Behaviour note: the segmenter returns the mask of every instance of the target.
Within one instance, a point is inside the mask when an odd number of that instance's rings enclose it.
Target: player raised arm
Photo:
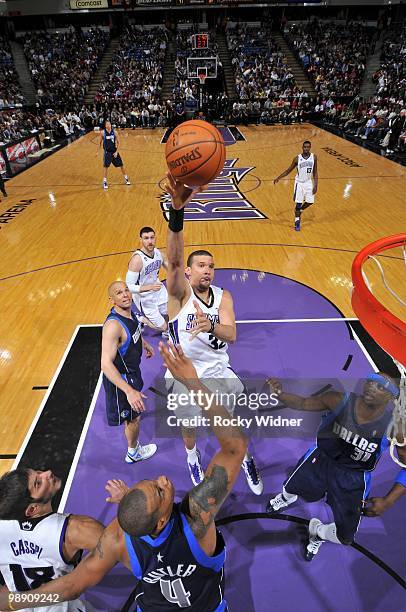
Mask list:
[[[290,172],[296,168],[297,166],[298,161],[297,156],[295,156],[292,161],[292,162],[288,168],[276,178],[274,180],[274,184],[277,184],[281,179],[290,174]]]
[[[189,297],[190,290],[185,275],[184,250],[183,225],[184,213],[184,208],[198,190],[189,187],[175,180],[169,172],[167,174],[166,189],[171,196],[172,200],[172,205],[169,212],[169,221],[167,237],[167,255],[168,267],[167,271],[168,309],[169,319],[173,318],[177,314],[184,303]]]
[[[344,396],[343,393],[335,391],[328,391],[318,396],[304,397],[289,393],[283,392],[282,386],[279,380],[271,377],[267,382],[270,388],[271,393],[274,393],[278,395],[281,402],[290,408],[298,410],[309,411],[321,411],[334,410],[342,400]]]
[[[224,424],[229,422],[229,414],[223,406],[214,402],[210,402],[207,398],[213,399],[213,394],[198,380],[196,371],[191,361],[184,356],[180,346],[175,347],[171,344],[171,351],[160,342],[159,349],[164,362],[174,377],[184,384],[189,390],[194,392],[195,399],[205,411],[205,417],[209,418],[214,432],[220,445],[220,449],[213,458],[206,471],[204,480],[186,495],[182,503],[182,510],[187,517],[192,530],[204,552],[209,555],[213,555],[216,545],[216,533],[214,519],[228,494],[232,489],[239,473],[241,465],[247,450],[247,441],[238,427]]]

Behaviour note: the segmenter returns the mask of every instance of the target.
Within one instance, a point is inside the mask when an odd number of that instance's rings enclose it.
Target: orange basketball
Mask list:
[[[201,120],[190,120],[181,124],[172,131],[166,144],[166,159],[169,171],[175,179],[181,181],[190,186],[202,186],[214,180],[223,169],[226,155],[224,141],[220,133],[213,125]]]

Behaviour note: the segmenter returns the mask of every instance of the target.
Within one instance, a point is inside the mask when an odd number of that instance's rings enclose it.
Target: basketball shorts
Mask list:
[[[114,167],[122,167],[123,165],[122,158],[121,160],[120,154],[117,153],[117,155],[115,158],[113,153],[105,151],[104,156],[104,167],[108,168],[112,163]]]
[[[128,402],[126,394],[109,380],[104,374],[103,377],[103,385],[105,390],[106,400],[106,412],[108,425],[113,426],[117,426],[122,424],[126,421],[131,422],[141,415],[134,410]],[[140,372],[136,374],[127,374],[122,376],[128,383],[132,387],[141,392],[143,385],[143,381]]]
[[[294,194],[293,198],[295,203],[301,204],[305,202],[308,203],[314,203],[315,199],[313,192],[313,183],[310,179],[310,181],[302,182],[295,181]]]
[[[234,371],[230,368],[225,367],[216,377],[205,378],[204,376],[199,377],[203,385],[209,389],[228,412],[233,416],[237,398],[244,392],[245,388],[243,383]],[[171,378],[166,378],[166,385],[168,394],[172,394],[173,401],[172,405],[177,404],[177,407],[172,412],[177,418],[184,419],[189,419],[195,416],[204,416],[204,412],[198,404],[192,403],[185,405],[183,400],[177,400],[178,397],[185,397],[189,396],[189,392],[187,388],[178,381]]]
[[[284,483],[287,492],[298,495],[310,503],[325,498],[332,510],[337,530],[337,535],[342,542],[351,543],[357,531],[362,515],[363,502],[369,494],[371,473],[343,468],[317,447],[308,450],[306,454],[300,459],[292,473]]]
[[[168,296],[166,287],[163,284],[158,292],[149,292],[145,298],[142,296],[140,301],[143,314],[148,318],[151,323],[157,327],[162,327],[165,322],[164,315],[167,315],[167,310]]]

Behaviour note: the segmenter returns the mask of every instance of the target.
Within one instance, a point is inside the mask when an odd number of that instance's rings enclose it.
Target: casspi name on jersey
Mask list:
[[[194,325],[194,323],[197,319],[197,315],[192,313],[191,313],[187,315],[186,331],[187,330],[191,330]],[[213,323],[219,323],[219,316],[216,314],[212,314],[204,313],[209,320]]]
[[[193,564],[189,564],[186,568],[183,564],[177,564],[176,569],[172,569],[171,566],[166,566],[166,568],[159,568],[146,574],[142,579],[145,582],[153,584],[159,581],[165,577],[177,577],[184,578],[191,575],[195,572],[197,566]]]
[[[378,444],[371,442],[355,433],[355,434],[351,431],[337,422],[334,422],[333,426],[333,430],[335,434],[336,434],[345,441],[360,449],[369,453],[373,453],[378,448]]]
[[[14,556],[18,557],[19,555],[29,554],[37,556],[39,559],[43,549],[43,548],[36,544],[32,542],[25,540],[19,539],[17,544],[16,542],[10,542],[10,546],[13,552]]]

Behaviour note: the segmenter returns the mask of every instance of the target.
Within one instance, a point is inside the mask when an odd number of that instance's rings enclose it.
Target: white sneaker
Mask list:
[[[108,189],[108,185],[107,181],[103,181],[103,187],[105,190]]]
[[[254,460],[252,456],[248,460],[244,459],[242,466],[245,473],[248,484],[252,492],[256,495],[261,495],[263,491],[263,482]]]
[[[201,458],[200,451],[196,450],[197,457],[198,459],[196,463],[190,463],[188,459],[188,466],[192,482],[195,487],[202,482],[204,478],[204,472],[201,463]]]
[[[317,554],[320,548],[324,541],[317,536],[317,527],[323,523],[317,518],[312,518],[309,523],[309,541],[306,547],[305,552],[305,559],[310,562]]]
[[[267,503],[266,511],[269,515],[280,511],[287,507],[293,503],[297,500],[297,494],[289,501],[286,500],[282,492],[273,498],[269,500],[268,505]]]
[[[125,178],[125,184],[127,185],[131,185],[131,183],[129,179],[130,178]]]
[[[145,460],[151,457],[156,453],[157,449],[157,444],[149,444],[142,446],[140,444],[133,454],[129,453],[128,450],[125,458],[125,462],[130,464]]]

